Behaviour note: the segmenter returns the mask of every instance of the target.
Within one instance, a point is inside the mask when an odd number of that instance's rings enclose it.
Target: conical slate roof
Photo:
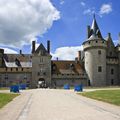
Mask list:
[[[96,21],[95,14],[93,20],[90,31],[90,35],[89,40],[93,39],[97,39],[101,38],[102,40],[102,36],[100,30]]]
[[[111,37],[111,34],[109,33],[108,32],[108,36],[106,40],[108,45],[108,47],[113,47],[114,49],[115,46],[113,41]]]

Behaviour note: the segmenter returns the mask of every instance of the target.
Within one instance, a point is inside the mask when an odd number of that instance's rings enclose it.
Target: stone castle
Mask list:
[[[42,42],[37,49],[35,49],[36,44],[34,40],[32,43],[32,50],[31,54],[23,54],[21,50],[19,54],[6,54],[4,53],[4,49],[0,49],[0,87],[6,87],[10,86],[14,84],[27,84],[28,87],[32,88],[36,88],[41,81],[44,81],[45,84],[50,87],[63,87],[63,85],[68,84],[71,86],[82,84],[86,86],[105,86],[120,85],[120,45],[119,43],[116,47],[114,44],[112,40],[111,35],[112,34],[108,33],[108,37],[105,39],[103,38],[94,15],[94,17],[91,28],[89,25],[87,28],[87,38],[88,39],[83,42],[83,51],[78,51],[78,57],[74,58],[76,59],[71,61],[63,60],[51,60],[52,56],[50,54],[50,41],[47,41],[47,49],[43,46]]]

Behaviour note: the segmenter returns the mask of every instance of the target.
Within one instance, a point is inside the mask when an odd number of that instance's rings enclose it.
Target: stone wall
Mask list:
[[[20,73],[11,73],[5,72],[7,73],[0,73],[0,87],[8,87],[15,84],[23,84],[23,83],[28,85],[26,86],[29,86],[31,78],[31,73],[25,73],[27,72],[23,73],[18,72]]]
[[[110,64],[108,65],[107,66],[107,75],[106,73],[107,77],[107,85],[109,86],[114,85],[118,85],[119,83],[119,78],[118,80],[119,74],[118,73],[119,69],[118,64],[116,65]]]

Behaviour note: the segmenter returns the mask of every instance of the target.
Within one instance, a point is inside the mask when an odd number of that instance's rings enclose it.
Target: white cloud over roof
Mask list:
[[[63,60],[74,60],[76,56],[77,58],[78,54],[78,51],[83,50],[83,47],[81,46],[74,46],[70,47],[63,47],[57,48],[55,52],[50,54],[52,55],[52,59],[56,59],[58,56],[58,59]]]
[[[21,47],[26,44],[30,44],[31,43],[31,39],[38,35],[42,35],[49,29],[50,29],[54,21],[59,19],[60,18],[60,14],[58,10],[53,6],[50,0],[0,0],[0,40],[2,45],[8,45],[14,47]]]
[[[106,14],[110,14],[108,13],[112,12],[112,5],[110,4],[103,4],[101,7],[99,12],[101,15]]]
[[[9,48],[3,47],[0,46],[0,48],[4,49],[4,53],[9,54],[18,54],[18,52],[14,50]]]

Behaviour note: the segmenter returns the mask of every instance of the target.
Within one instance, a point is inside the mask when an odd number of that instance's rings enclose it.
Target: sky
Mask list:
[[[86,39],[86,35],[87,25],[92,25],[93,15],[95,12],[97,22],[100,29],[103,37],[106,38],[109,31],[111,33],[114,43],[117,44],[119,39],[118,35],[120,31],[120,27],[119,29],[120,23],[120,0],[25,0],[0,0],[0,48],[4,48],[5,49],[5,53],[18,53],[21,48],[24,54],[28,53],[29,55],[31,52],[31,44],[34,39],[36,42],[36,46],[37,46],[41,43],[43,43],[46,48],[47,40],[51,40],[51,55],[53,56],[52,60],[57,58],[63,60],[63,59],[70,60],[74,60],[77,55],[77,51],[82,50],[82,44]]]

